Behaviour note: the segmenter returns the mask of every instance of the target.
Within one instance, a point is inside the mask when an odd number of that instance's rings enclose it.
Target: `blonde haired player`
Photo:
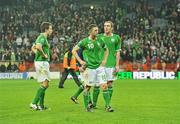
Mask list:
[[[121,37],[120,39],[119,35],[113,33],[113,23],[110,21],[106,21],[104,24],[104,33],[97,36],[103,40],[109,50],[109,55],[108,53],[107,61],[105,65],[105,70],[107,81],[108,87],[108,91],[110,95],[110,101],[113,93],[113,88],[112,84],[115,79],[115,77],[114,73],[118,72],[119,70],[120,51],[121,49]],[[99,87],[94,87],[93,94],[93,106],[96,107],[96,105],[99,93]]]

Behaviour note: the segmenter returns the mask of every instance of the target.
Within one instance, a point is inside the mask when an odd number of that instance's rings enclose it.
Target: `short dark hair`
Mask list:
[[[99,27],[95,24],[90,24],[88,27],[88,32],[90,33],[94,27]]]
[[[42,22],[42,25],[41,23],[40,28],[41,32],[44,32],[50,28],[48,27],[53,25],[52,24],[48,22]]]

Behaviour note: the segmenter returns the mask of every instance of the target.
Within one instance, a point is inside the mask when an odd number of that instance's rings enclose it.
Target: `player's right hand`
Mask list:
[[[79,71],[82,72],[84,72],[84,68],[81,66],[80,68],[79,66]]]
[[[86,66],[85,65],[81,65],[83,66],[79,67],[79,71],[82,72],[84,72],[86,70]]]
[[[31,49],[35,54],[37,52],[36,45],[34,43],[33,46],[32,45]]]
[[[44,58],[46,58],[47,60],[48,56],[47,54],[46,54],[44,54]]]
[[[81,61],[80,63],[83,67],[84,65],[85,67],[86,63],[85,61]]]

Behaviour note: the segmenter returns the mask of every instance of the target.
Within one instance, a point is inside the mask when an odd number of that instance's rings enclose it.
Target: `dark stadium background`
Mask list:
[[[18,71],[19,62],[23,61],[25,63],[26,67],[25,71],[33,71],[33,61],[34,55],[30,49],[37,36],[39,33],[39,25],[44,21],[50,21],[54,26],[54,32],[50,39],[52,56],[51,63],[51,71],[57,71],[62,70],[61,65],[64,53],[69,46],[76,43],[81,39],[87,36],[87,26],[92,23],[98,24],[101,34],[103,31],[103,21],[110,20],[114,22],[114,32],[120,35],[122,39],[121,64],[121,69],[126,71],[139,70],[146,70],[159,69],[165,71],[169,70],[174,72],[176,69],[176,63],[180,61],[180,23],[180,9],[178,0],[105,0],[107,1],[99,0],[37,0],[0,0],[0,50],[1,72],[11,72]]]

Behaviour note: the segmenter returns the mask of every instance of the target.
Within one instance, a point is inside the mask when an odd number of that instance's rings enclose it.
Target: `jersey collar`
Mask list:
[[[104,32],[104,36],[109,37],[113,36],[114,34],[112,32],[110,36],[107,36]]]
[[[88,39],[92,41],[94,41],[98,38],[96,36],[95,40],[92,40],[89,35]]]

